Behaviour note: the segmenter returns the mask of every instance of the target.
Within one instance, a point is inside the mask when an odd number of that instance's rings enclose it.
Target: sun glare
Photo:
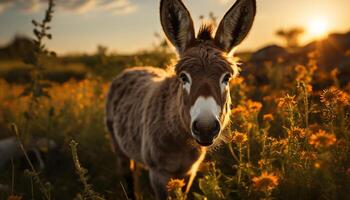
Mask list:
[[[318,18],[311,21],[310,20],[309,27],[309,32],[313,37],[317,38],[321,38],[326,36],[328,31],[328,26],[327,21],[323,18]]]

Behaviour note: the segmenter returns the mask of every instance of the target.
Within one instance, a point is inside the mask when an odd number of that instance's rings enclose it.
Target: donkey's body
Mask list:
[[[166,195],[164,190],[165,185],[170,178],[182,178],[193,173],[197,170],[192,167],[195,162],[200,163],[204,156],[205,150],[191,140],[191,134],[185,134],[186,129],[179,114],[181,106],[178,79],[172,74],[170,74],[164,70],[150,67],[138,67],[127,70],[118,76],[113,82],[108,96],[107,109],[107,125],[114,141],[115,150],[119,156],[118,169],[120,174],[124,175],[128,173],[129,162],[124,158],[130,158],[147,166],[150,170],[150,177],[153,187],[161,189],[162,196]],[[130,193],[129,196],[134,195]]]
[[[118,158],[118,172],[126,178],[129,197],[133,198],[132,185],[129,166],[131,159],[146,165],[150,172],[150,180],[157,199],[164,199],[168,196],[166,186],[170,178],[183,178],[189,175],[193,178],[199,165],[203,160],[208,146],[216,145],[225,138],[223,132],[228,121],[230,110],[229,80],[237,74],[237,67],[229,58],[227,53],[244,39],[252,25],[255,14],[255,0],[238,0],[225,16],[218,27],[215,38],[212,35],[212,29],[208,26],[202,27],[196,39],[194,31],[192,20],[188,11],[180,0],[161,0],[160,12],[162,25],[169,40],[178,50],[180,58],[176,65],[169,71],[150,67],[140,67],[128,69],[122,73],[113,81],[107,98],[106,115],[106,124],[112,136],[113,145]]]
[[[166,174],[182,176],[188,173],[193,163],[200,157],[201,151],[199,145],[192,145],[191,135],[187,134],[179,134],[187,131],[179,114],[181,104],[179,94],[179,83],[176,77],[162,69],[147,67],[136,67],[125,71],[116,78],[113,82],[108,96],[107,109],[107,122],[110,126],[117,145],[124,154],[128,157],[146,165],[152,170]]]

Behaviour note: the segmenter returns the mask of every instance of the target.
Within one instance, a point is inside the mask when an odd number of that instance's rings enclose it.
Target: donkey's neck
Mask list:
[[[169,113],[169,117],[165,120],[169,122],[167,123],[171,123],[175,126],[172,127],[177,130],[173,130],[175,131],[187,132],[189,131],[186,124],[186,119],[184,119],[184,108],[181,90],[182,90],[180,83],[177,78],[177,77],[173,76],[169,77],[167,81],[169,86],[170,87],[168,91],[169,91],[168,97],[166,102],[167,106],[166,107],[165,112]],[[179,133],[174,133],[177,134]]]
[[[172,76],[165,79],[160,88],[160,91],[162,94],[159,99],[160,105],[162,104],[163,109],[161,111],[163,118],[164,119],[160,119],[164,122],[164,127],[167,131],[166,132],[173,138],[177,140],[186,140],[184,142],[188,143],[192,139],[191,134],[189,128],[189,124],[185,123],[190,119],[185,119],[185,111],[182,96],[182,88],[179,81],[176,76]]]

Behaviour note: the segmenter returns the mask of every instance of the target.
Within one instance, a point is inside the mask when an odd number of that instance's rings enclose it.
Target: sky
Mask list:
[[[52,29],[53,40],[47,42],[47,46],[60,54],[75,53],[91,53],[97,50],[97,45],[107,46],[110,51],[124,53],[128,53],[149,48],[158,41],[153,33],[162,33],[159,17],[159,0],[56,0],[56,5],[53,21],[51,25]],[[307,43],[319,36],[322,29],[328,32],[345,32],[350,31],[350,14],[349,10],[350,0],[257,0],[257,13],[252,30],[244,42],[238,47],[238,51],[255,50],[270,44],[281,44],[281,40],[275,36],[276,30],[281,28],[304,27],[306,31],[302,39],[302,43]],[[15,35],[23,35],[32,36],[32,19],[42,20],[46,6],[46,0],[0,0],[0,45],[6,44],[12,40]],[[183,0],[190,12],[195,23],[196,31],[201,23],[198,16],[203,15],[207,16],[212,11],[219,21],[236,0]]]

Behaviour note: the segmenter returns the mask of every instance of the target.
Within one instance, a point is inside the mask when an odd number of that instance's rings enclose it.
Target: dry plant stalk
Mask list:
[[[88,183],[88,179],[87,174],[88,174],[88,170],[81,166],[78,155],[77,151],[77,147],[78,143],[73,140],[70,142],[70,146],[73,160],[76,171],[76,172],[79,177],[80,182],[82,183],[84,188],[82,194],[77,194],[76,199],[81,200],[104,200],[104,198],[98,193],[93,190],[92,185]]]

